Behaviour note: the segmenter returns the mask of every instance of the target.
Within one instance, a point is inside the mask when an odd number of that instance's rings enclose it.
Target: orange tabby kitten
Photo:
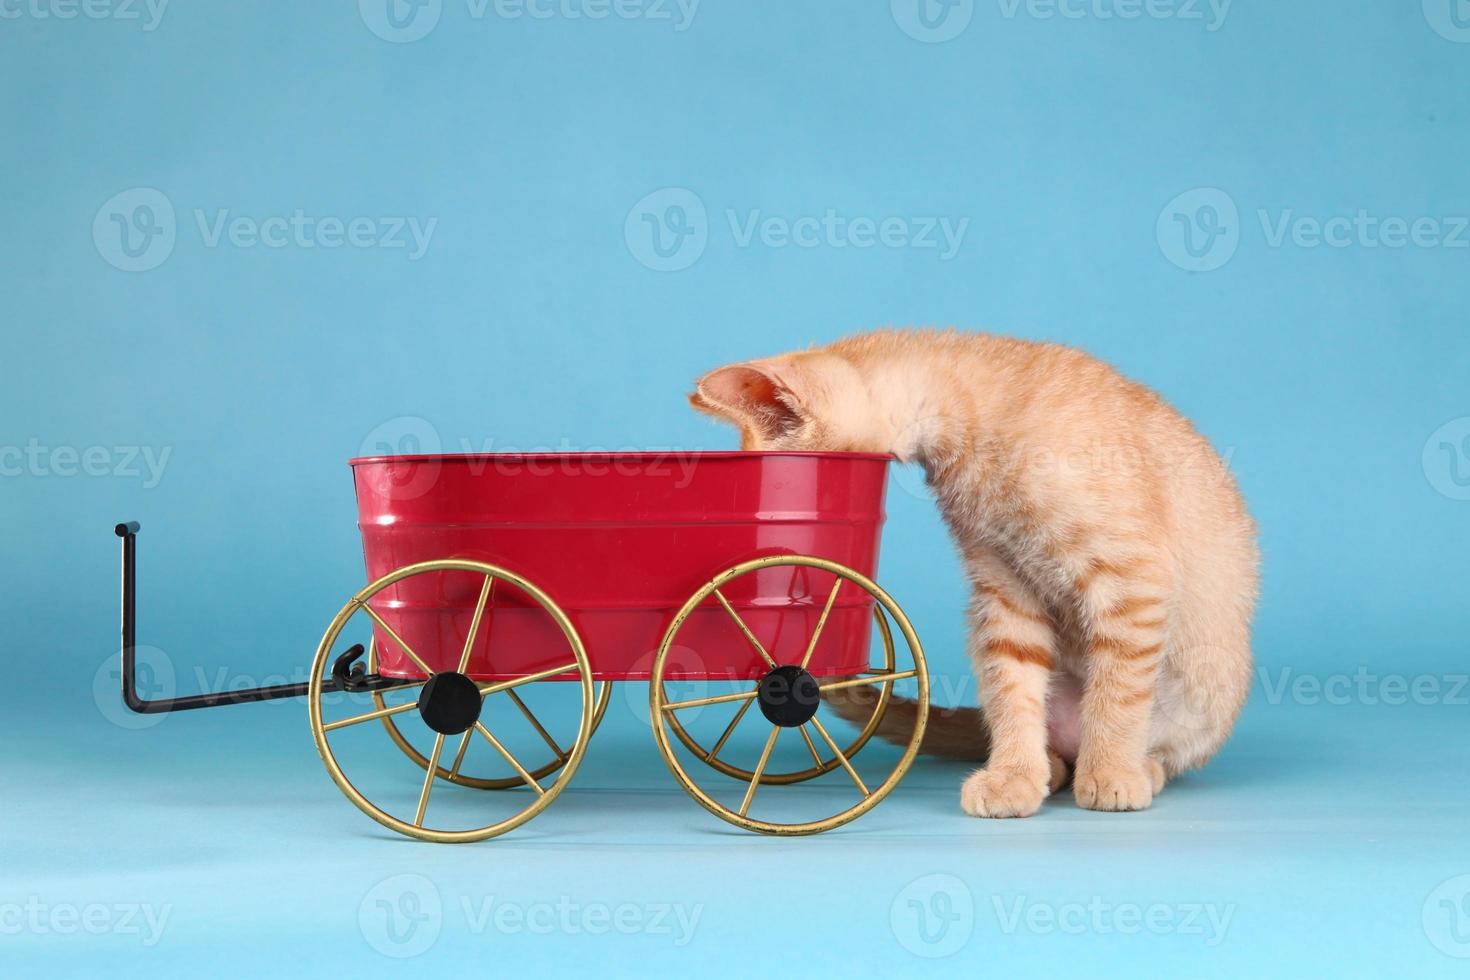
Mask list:
[[[1206,763],[1228,737],[1247,694],[1251,673],[1250,626],[1256,593],[1258,556],[1253,522],[1224,463],[1187,421],[1153,392],[1084,353],[1063,346],[961,332],[883,330],[808,350],[718,369],[700,379],[690,401],[697,408],[740,426],[743,449],[885,452],[922,466],[959,547],[972,584],[970,653],[979,683],[981,708],[939,713],[930,722],[924,750],[988,762],[964,781],[960,802],[975,816],[1028,816],[1072,774],[1076,801],[1093,810],[1136,810],[1148,807],[1168,778]],[[873,692],[860,687],[831,703],[844,717],[866,719]],[[906,741],[914,706],[899,704],[880,730]]]

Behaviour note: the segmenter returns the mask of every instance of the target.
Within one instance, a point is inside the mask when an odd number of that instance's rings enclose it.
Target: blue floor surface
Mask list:
[[[148,728],[130,731],[104,718],[50,732],[43,716],[20,713],[6,719],[4,881],[0,910],[7,976],[224,975],[434,975],[456,966],[508,977],[536,970],[621,977],[679,969],[690,950],[723,975],[907,975],[966,968],[990,975],[1041,975],[1069,967],[1100,977],[1146,961],[1153,976],[1465,976],[1470,955],[1470,848],[1464,706],[1446,685],[1434,703],[1252,703],[1228,749],[1207,769],[1170,785],[1147,813],[1101,814],[1079,810],[1064,792],[1030,820],[995,822],[965,818],[956,801],[964,765],[922,759],[886,801],[856,823],[821,836],[783,840],[740,832],[697,807],[674,782],[633,710],[644,687],[615,704],[568,790],[541,816],[509,835],[473,845],[430,845],[398,837],[365,818],[331,784],[313,750],[301,701],[171,716]],[[807,802],[847,807],[854,788],[829,776],[807,791]],[[485,793],[446,787],[433,800],[458,815],[485,805]],[[407,800],[417,793],[414,771],[401,759],[386,764]]]

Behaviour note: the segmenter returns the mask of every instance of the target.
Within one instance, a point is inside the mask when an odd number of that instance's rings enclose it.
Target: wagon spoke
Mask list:
[[[475,640],[479,630],[484,612],[494,589],[495,581],[494,576],[486,576],[471,622],[465,641],[461,657],[458,663],[457,672],[462,674],[466,672]]]
[[[834,584],[811,637],[808,646],[800,663],[801,668],[805,669],[809,664],[833,606],[838,593],[844,580],[841,576],[835,576]]]
[[[720,590],[716,588],[712,591],[725,610],[734,621],[746,638],[767,664],[773,668],[777,666],[775,661],[755,636],[748,626],[735,610]]]
[[[810,722],[833,752],[838,760],[865,797],[870,796],[871,792],[864,783],[848,759],[838,747],[826,729],[817,718],[813,717]]]
[[[714,704],[753,699],[759,694],[757,688],[749,691],[703,698],[692,699],[676,702],[672,702],[662,705],[662,710],[671,711]]]
[[[917,670],[912,669],[903,671],[868,675],[818,685],[821,691],[825,692],[869,684],[882,683],[910,678],[917,676]]]
[[[765,744],[761,755],[746,792],[739,811],[739,816],[746,817],[755,793],[768,762],[781,727],[773,725],[771,732]]]
[[[742,717],[754,702],[752,698],[743,703],[712,748],[704,757],[704,762],[711,762],[729,739]]]
[[[505,759],[512,766],[523,781],[535,791],[538,796],[545,795],[546,790],[538,783],[513,755],[482,723],[477,721],[474,727]]]
[[[552,750],[558,758],[566,759],[566,754],[541,724],[521,698],[512,690],[507,690],[506,693]]]
[[[422,787],[413,824],[415,827],[422,828],[431,790],[437,774],[438,764],[445,740],[445,735],[439,732],[436,736],[426,771],[424,783]]]
[[[463,735],[449,774],[451,778],[457,776],[467,751],[470,741],[471,731],[467,729]]]
[[[480,686],[479,690],[482,697],[519,686],[562,674],[579,670],[579,664],[573,663],[549,669],[507,681],[502,681]]]
[[[378,613],[365,601],[361,601],[357,604],[404,652],[415,665],[427,675],[431,675],[435,673]]]
[[[387,717],[418,707],[416,699],[402,704],[385,707],[371,712],[324,724],[322,729],[328,732],[354,725]],[[403,687],[415,686],[420,687],[427,681],[420,681]],[[394,690],[404,689],[395,687]]]
[[[815,762],[819,768],[826,766],[823,761],[805,726],[798,726],[798,729]]]

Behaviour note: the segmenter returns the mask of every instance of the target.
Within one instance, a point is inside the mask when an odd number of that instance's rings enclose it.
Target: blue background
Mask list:
[[[1470,858],[1465,641],[1470,455],[1470,237],[1452,219],[1470,214],[1470,45],[1443,3],[1236,2],[1225,17],[1102,17],[1127,4],[1071,5],[1077,19],[989,0],[950,11],[953,39],[933,42],[908,4],[703,2],[682,31],[679,9],[642,17],[501,16],[448,0],[423,38],[397,42],[375,4],[169,4],[160,21],[54,16],[68,7],[29,0],[0,19],[0,166],[9,177],[0,235],[3,347],[0,605],[12,675],[4,690],[0,904],[148,903],[173,910],[161,942],[5,928],[6,961],[50,973],[291,972],[345,965],[379,975],[469,962],[504,973],[537,963],[622,974],[702,959],[708,972],[1113,969],[1209,973],[1450,974],[1470,948]],[[890,799],[857,824],[820,838],[786,841],[737,835],[685,799],[663,768],[635,710],[615,710],[567,795],[516,835],[465,848],[434,848],[382,834],[338,795],[315,761],[300,702],[222,710],[129,731],[99,677],[116,653],[116,520],[142,521],[143,631],[192,690],[195,665],[251,680],[303,672],[322,627],[362,578],[346,458],[367,449],[731,447],[734,435],[687,410],[683,395],[703,369],[887,324],[947,324],[1078,344],[1159,389],[1227,453],[1260,524],[1266,566],[1256,648],[1263,675],[1234,741],[1213,765],[1167,789],[1147,814],[1086,814],[1063,793],[1027,822],[969,821],[956,807],[963,766],[924,760]],[[447,911],[437,941],[409,966],[380,955],[357,918],[375,884],[401,872],[426,875],[449,908],[461,895],[520,903],[678,903],[703,910],[694,938],[478,933]],[[967,699],[958,567],[933,508],[906,473],[891,490],[882,579],[914,618],[938,674]],[[1217,946],[1196,935],[1002,928],[995,902],[1208,904],[1235,911]],[[435,220],[427,249],[209,243],[197,218],[291,216]],[[731,221],[825,215],[968,220],[956,255],[935,248],[743,242]],[[1391,248],[1356,230],[1342,247],[1271,241],[1268,217],[1436,219],[1453,244]],[[174,245],[153,268],[129,273],[109,216],[133,217],[139,188],[155,188],[174,209]],[[691,197],[704,211],[675,271],[658,271],[643,213],[673,229]],[[923,906],[969,936],[948,957],[913,931],[910,886]],[[1347,698],[1270,695],[1301,676],[1356,679]],[[1432,681],[1438,694],[1385,704],[1388,675]],[[1222,266],[1199,273],[1175,231],[1187,225]],[[157,485],[118,446],[169,454]],[[66,454],[94,447],[103,475],[71,474]]]

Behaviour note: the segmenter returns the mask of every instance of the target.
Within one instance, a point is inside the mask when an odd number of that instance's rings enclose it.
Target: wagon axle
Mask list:
[[[760,680],[757,691],[758,704],[762,713],[772,724],[785,728],[799,728],[814,717],[821,703],[820,691],[817,681],[808,671],[797,665],[783,665],[772,669]]]
[[[433,675],[421,690],[417,703],[419,714],[430,729],[441,735],[457,735],[465,733],[478,722],[483,706],[483,697],[474,681],[464,674],[456,671],[445,671]]]

